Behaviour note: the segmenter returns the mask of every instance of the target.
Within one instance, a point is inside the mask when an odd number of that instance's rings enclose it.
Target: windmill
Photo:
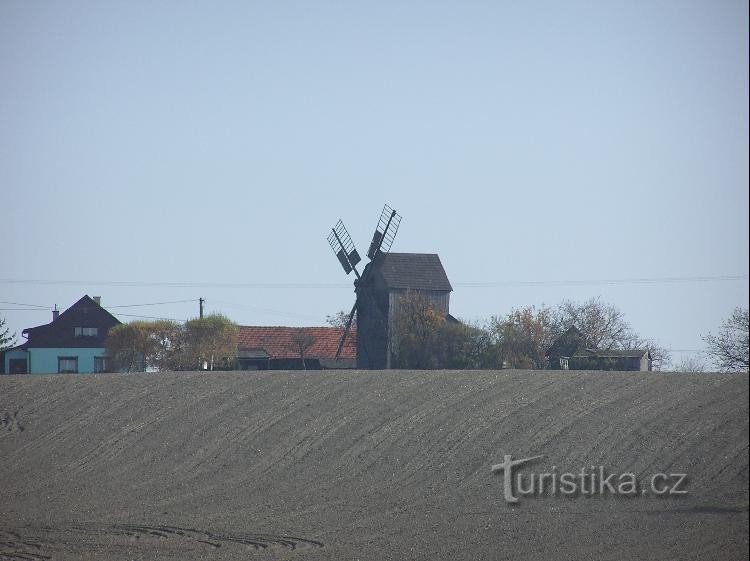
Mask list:
[[[336,359],[338,359],[351,326],[355,314],[363,298],[367,298],[366,291],[356,289],[360,281],[366,279],[369,270],[366,266],[361,276],[356,265],[361,262],[361,258],[343,222],[339,219],[327,238],[328,242],[341,265],[347,275],[353,271],[356,277],[354,283],[357,296],[346,323],[344,331],[336,352]],[[380,256],[389,252],[393,243],[401,221],[401,216],[386,203],[382,211],[366,256],[371,262]]]

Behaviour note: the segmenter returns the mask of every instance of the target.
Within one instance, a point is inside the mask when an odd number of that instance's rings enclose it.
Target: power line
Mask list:
[[[135,304],[106,306],[107,309],[112,308],[119,308],[142,307],[149,306],[162,305],[182,303],[191,303],[197,301],[197,299],[186,299],[184,300],[180,300],[160,302],[156,302],[139,304]]]
[[[21,279],[0,279],[0,284],[66,285],[84,285],[138,287],[197,288],[282,289],[329,289],[352,288],[349,283],[291,283],[269,282],[229,283],[215,282],[181,282],[159,281],[109,281],[71,280]],[[549,280],[510,280],[463,282],[453,282],[453,286],[470,288],[528,286],[576,286],[599,285],[656,284],[730,282],[748,280],[749,275],[738,275],[671,276],[663,277],[616,278],[610,279],[571,279]]]
[[[146,319],[165,320],[179,322],[185,322],[188,320],[182,319],[169,318],[165,317],[147,316],[142,315],[124,314],[115,312],[112,315],[124,317],[128,317]]]
[[[625,279],[607,279],[573,280],[529,281],[498,281],[453,283],[458,287],[478,287],[529,286],[577,286],[600,285],[641,284],[662,284],[685,283],[724,282],[730,281],[747,280],[749,275],[719,275],[715,276],[694,276],[672,277],[633,278]]]
[[[252,311],[287,317],[295,319],[300,319],[307,320],[317,321],[321,318],[285,312],[285,311],[268,308],[258,307],[246,304],[242,304],[218,300],[212,300],[213,303],[220,304],[227,306],[247,309]]]
[[[342,283],[279,283],[275,282],[263,283],[231,283],[209,282],[181,282],[159,281],[102,281],[80,280],[57,280],[35,279],[0,279],[0,284],[23,284],[46,285],[82,285],[136,287],[196,288],[271,288],[292,289],[323,288],[350,288],[352,284]]]
[[[114,308],[122,308],[141,307],[182,303],[188,303],[195,302],[197,299],[186,299],[182,300],[168,301],[158,302],[154,302],[138,304],[116,305],[110,305],[106,306],[107,309]],[[28,304],[12,302],[0,301],[0,304],[10,304],[26,306],[30,308],[2,308],[1,311],[45,311],[52,310],[54,306],[46,306],[34,304]]]
[[[24,306],[32,307],[33,308],[52,309],[52,306],[47,306],[35,304],[30,304],[14,302],[6,301],[0,301],[0,304],[6,304]]]

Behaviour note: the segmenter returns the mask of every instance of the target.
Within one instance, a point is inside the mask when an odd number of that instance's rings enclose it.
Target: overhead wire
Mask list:
[[[0,301],[0,304],[6,304],[13,305],[26,306],[34,308],[48,309],[52,309],[52,306],[48,306],[35,304],[29,304],[16,302],[6,301]]]
[[[212,299],[210,303],[221,304],[226,306],[242,308],[258,312],[281,316],[296,319],[300,319],[314,321],[319,321],[321,318],[310,316],[297,314],[269,308],[257,307],[252,305],[236,303]]]
[[[600,285],[637,284],[657,284],[721,282],[744,280],[749,279],[748,275],[718,275],[714,276],[693,276],[671,277],[653,277],[621,279],[591,279],[536,281],[497,281],[452,283],[458,287],[474,287],[478,288],[487,287],[520,286],[577,286]]]
[[[185,322],[188,320],[182,319],[171,318],[165,317],[149,316],[129,314],[124,314],[116,312],[113,312],[112,315],[116,316],[138,318],[144,319],[165,320],[179,322]]]
[[[188,288],[218,288],[267,289],[320,289],[351,288],[351,283],[294,283],[270,282],[207,282],[203,281],[189,282],[155,281],[70,280],[66,279],[7,279],[0,279],[0,284],[64,285],[69,284],[105,286]],[[622,285],[633,284],[659,284],[725,282],[746,280],[750,277],[746,274],[739,275],[710,275],[623,278],[601,279],[576,279],[530,280],[465,281],[451,283],[456,287],[475,287],[534,286]],[[178,303],[182,301],[169,302]]]
[[[169,301],[159,302],[155,302],[139,304],[115,305],[111,305],[105,306],[108,308],[119,308],[142,307],[158,305],[164,305],[182,303],[190,303],[198,301],[197,297],[192,299],[188,299]]]

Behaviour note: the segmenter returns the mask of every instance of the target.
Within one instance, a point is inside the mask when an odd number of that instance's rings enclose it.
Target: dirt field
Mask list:
[[[642,559],[746,559],[748,555],[748,376],[642,373],[478,372],[346,372],[15,376],[0,376],[0,559],[202,560],[437,559]],[[503,477],[490,469],[508,453],[515,459],[544,455],[520,472],[571,471],[602,465],[614,473],[634,472],[647,494],[632,496],[524,496],[515,506],[505,502]],[[652,473],[688,473],[687,494],[656,498],[647,488]]]

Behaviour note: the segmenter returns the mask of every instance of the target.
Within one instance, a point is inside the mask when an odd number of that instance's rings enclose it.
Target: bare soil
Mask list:
[[[0,376],[0,560],[129,560],[514,559],[666,560],[671,559],[746,559],[748,555],[748,375],[507,371],[495,372],[320,372],[194,373],[107,375]],[[522,471],[571,471],[602,464],[612,473],[634,472],[645,489],[653,473],[688,473],[687,494],[672,496],[528,496],[511,506],[503,498],[503,477],[490,471],[507,453],[516,458],[545,456]]]

